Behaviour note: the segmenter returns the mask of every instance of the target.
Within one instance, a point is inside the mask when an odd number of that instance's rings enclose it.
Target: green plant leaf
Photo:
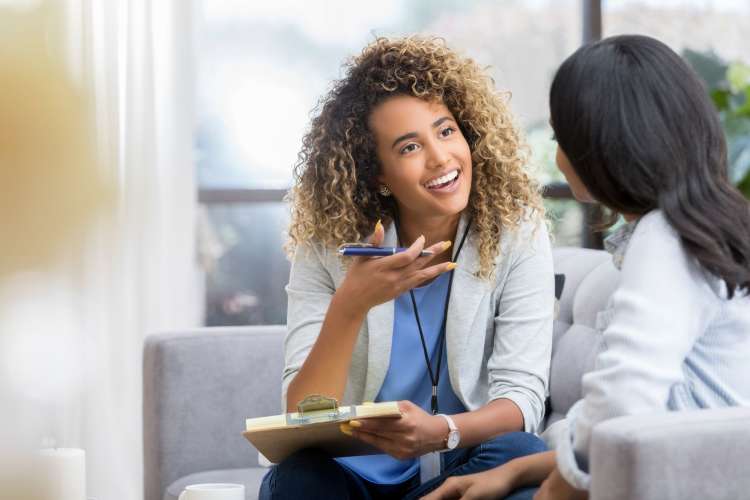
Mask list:
[[[717,109],[717,110],[722,111],[729,109],[729,106],[731,94],[729,90],[718,88],[711,90],[710,95],[713,102]]]
[[[721,57],[711,50],[703,52],[695,51],[687,48],[682,51],[682,56],[705,82],[708,89],[727,87],[726,76],[728,65]]]
[[[741,106],[737,107],[735,111],[737,114],[745,117],[750,118],[750,84],[744,90],[744,95],[742,94],[744,98],[744,101]]]
[[[746,176],[738,185],[739,190],[740,190],[747,199],[750,200],[750,171]]]
[[[737,62],[731,64],[727,70],[726,77],[732,93],[742,93],[746,91],[746,88],[750,86],[750,66],[743,63]]]
[[[734,184],[738,184],[750,174],[750,135],[745,135],[731,139],[729,142],[728,154],[730,177]]]
[[[750,199],[750,65],[740,62],[735,62],[727,66],[715,54],[686,51],[682,54],[707,84],[709,94],[719,113],[719,117],[727,140],[729,177],[732,181],[743,193],[746,198]],[[720,78],[716,72],[724,67],[724,77]]]

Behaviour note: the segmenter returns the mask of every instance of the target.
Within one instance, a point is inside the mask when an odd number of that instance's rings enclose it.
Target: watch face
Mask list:
[[[460,433],[457,431],[451,431],[449,434],[448,439],[446,444],[448,449],[454,449],[458,446],[460,439]]]

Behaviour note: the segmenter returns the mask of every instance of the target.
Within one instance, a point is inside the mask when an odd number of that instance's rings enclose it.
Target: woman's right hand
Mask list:
[[[461,476],[451,476],[438,488],[422,498],[422,500],[450,500],[454,499],[473,500],[504,498],[513,490],[516,473],[506,464],[483,472]]]
[[[425,239],[421,235],[406,251],[385,257],[354,257],[352,262],[342,283],[336,292],[339,300],[344,299],[353,310],[363,314],[376,305],[392,300],[407,291],[456,267],[455,263],[449,262],[428,266],[431,260],[452,246],[450,241],[439,242],[426,249],[432,251],[433,255],[420,257],[420,253],[424,248]],[[384,228],[379,221],[369,240],[373,245],[380,246],[384,237]]]

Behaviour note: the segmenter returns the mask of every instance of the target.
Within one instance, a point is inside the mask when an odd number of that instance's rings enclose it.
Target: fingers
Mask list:
[[[402,415],[408,414],[416,408],[417,408],[422,409],[419,407],[411,401],[409,400],[402,400],[397,403],[400,411]]]
[[[356,430],[373,434],[384,435],[391,435],[402,432],[402,429],[399,420],[401,419],[371,419],[367,420],[353,420],[349,422],[349,425]]]
[[[382,264],[392,267],[400,268],[400,270],[408,273],[421,269],[425,266],[438,255],[448,250],[451,246],[451,241],[442,241],[434,244],[426,248],[423,247],[424,238],[420,236],[407,251],[383,259]],[[431,255],[421,256],[420,254],[423,249],[431,252]],[[416,247],[421,237],[422,247]]]
[[[387,257],[381,260],[381,264],[389,267],[402,268],[407,266],[419,258],[421,252],[424,248],[425,240],[425,236],[421,235],[404,251],[392,256]]]
[[[421,412],[425,412],[422,409],[409,400],[402,400],[397,403],[402,416],[401,418],[369,419],[359,420],[355,419],[348,422],[348,425],[354,429],[377,434],[393,434],[407,431],[410,427],[408,415],[416,409]]]
[[[431,279],[432,279],[445,272],[455,269],[458,266],[452,262],[443,263],[432,266],[416,271],[403,283],[403,287],[407,290],[412,289],[418,286],[422,283]]]
[[[380,246],[382,244],[384,237],[384,228],[382,224],[380,218],[376,223],[373,234],[368,238],[368,242],[376,246]]]
[[[370,245],[378,246],[382,245],[384,237],[384,228],[379,218],[375,225],[373,232],[366,240]],[[370,257],[354,257],[354,261],[360,264],[373,261],[374,259]]]
[[[395,255],[376,259],[382,268],[403,268],[415,263],[420,263],[416,268],[420,268],[425,265],[433,258],[451,247],[451,241],[446,241],[438,242],[426,248],[424,247],[425,239],[423,235],[419,236],[406,251],[399,253]],[[381,220],[378,220],[376,224],[373,232],[367,240],[371,244],[377,246],[381,246],[383,242],[385,233]],[[420,255],[423,249],[432,253],[423,257]],[[360,258],[360,260],[375,260],[371,258]]]
[[[380,450],[393,456],[397,456],[398,455],[396,443],[392,440],[386,437],[368,432],[342,424],[341,427],[341,431]]]
[[[444,500],[461,498],[462,492],[462,483],[459,478],[454,476],[455,477],[450,477],[438,488],[426,496],[422,497],[422,500]]]
[[[408,266],[403,269],[407,272],[414,272],[423,268],[438,255],[447,250],[451,245],[451,241],[442,241],[428,247],[424,250],[432,251],[432,255],[420,256],[409,264]]]

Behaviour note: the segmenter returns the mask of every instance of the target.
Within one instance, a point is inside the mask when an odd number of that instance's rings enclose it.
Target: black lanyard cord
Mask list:
[[[432,386],[431,403],[431,409],[433,414],[438,414],[438,387],[442,360],[445,344],[446,326],[454,273],[451,269],[444,306],[443,317],[438,340],[439,344],[439,349],[436,372],[433,372],[430,360],[414,294],[413,290],[409,290],[414,313],[419,333],[425,361]],[[457,260],[459,256],[469,232],[471,224],[471,218],[467,224],[455,254],[452,259],[453,263]],[[398,229],[396,224],[397,237],[400,246],[400,238],[398,235]],[[394,216],[394,223],[397,223],[397,218]]]

